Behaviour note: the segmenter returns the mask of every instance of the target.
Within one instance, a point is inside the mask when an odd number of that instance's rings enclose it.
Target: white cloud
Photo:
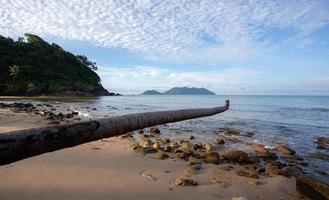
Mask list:
[[[103,81],[103,85],[108,89],[117,92],[128,94],[136,94],[151,89],[155,89],[163,92],[164,91],[177,86],[184,87],[182,86],[197,87],[205,87],[218,93],[225,91],[233,91],[239,90],[252,89],[254,84],[260,77],[261,73],[260,71],[241,68],[234,68],[220,71],[198,72],[177,72],[167,69],[155,67],[138,66],[136,67],[125,68],[101,67],[99,68],[98,73],[101,77]]]
[[[212,0],[196,1],[178,0],[174,1],[152,0],[125,1],[89,0],[72,0],[68,1],[52,0],[45,1],[41,0],[0,0],[0,34],[10,36],[27,32],[38,34],[44,37],[51,36],[56,36],[68,39],[87,41],[96,45],[112,48],[124,48],[134,52],[140,53],[150,59],[170,60],[178,62],[214,62],[249,58],[268,48],[272,43],[265,38],[274,29],[280,31],[289,30],[293,34],[284,38],[282,42],[288,41],[288,44],[297,44],[300,48],[313,42],[309,37],[311,33],[326,25],[329,19],[329,7],[327,1],[315,1],[310,0],[288,1],[284,0],[274,1],[253,0],[245,1],[220,1]]]

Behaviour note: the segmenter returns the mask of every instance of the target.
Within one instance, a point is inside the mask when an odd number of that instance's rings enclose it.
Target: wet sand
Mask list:
[[[222,169],[226,164],[217,165],[211,164],[203,164],[198,174],[194,174],[188,177],[198,182],[199,186],[174,186],[170,183],[178,177],[186,177],[184,170],[188,168],[188,163],[173,157],[163,161],[156,159],[156,154],[148,154],[144,157],[127,150],[134,141],[115,137],[53,152],[19,161],[8,165],[0,166],[0,199],[119,199],[231,199],[235,197],[243,197],[247,199],[299,199],[300,197],[295,188],[295,180],[281,176],[269,177],[263,176],[259,179],[236,176],[235,170],[227,171]],[[36,116],[23,113],[11,113],[7,110],[0,109],[0,132],[43,126],[47,125],[40,116]],[[144,177],[142,172],[150,173],[157,180],[151,181]],[[224,182],[225,186],[212,182],[214,178]],[[229,164],[237,170],[243,166]]]

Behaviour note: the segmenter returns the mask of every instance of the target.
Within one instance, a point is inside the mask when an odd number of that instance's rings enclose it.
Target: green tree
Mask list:
[[[14,66],[10,66],[9,69],[9,75],[12,77],[14,84],[18,76],[20,71],[18,66],[16,65],[12,65]]]

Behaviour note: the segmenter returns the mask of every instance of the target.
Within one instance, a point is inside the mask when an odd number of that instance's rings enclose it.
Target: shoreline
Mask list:
[[[88,143],[74,147],[61,150],[22,160],[8,165],[0,166],[0,197],[6,199],[46,199],[50,197],[56,199],[169,199],[231,199],[235,198],[256,199],[300,199],[301,195],[296,190],[296,179],[283,176],[275,173],[271,177],[262,172],[255,178],[236,175],[239,170],[254,174],[250,164],[224,162],[219,164],[208,163],[202,163],[200,170],[193,171],[186,160],[179,158],[177,153],[166,153],[170,158],[159,159],[159,153],[145,153],[143,148],[130,150],[132,146],[136,145],[136,141],[130,133],[122,137],[116,137]],[[4,109],[0,109],[0,121],[7,120],[7,130],[16,130],[41,126],[50,126],[43,117],[30,113],[17,113]],[[199,186],[180,187],[172,184],[178,177],[195,180]],[[144,137],[153,142],[163,140],[161,134],[153,136],[151,129],[147,129],[143,134],[134,132],[140,136],[139,144]],[[185,144],[196,144],[199,142],[189,138]],[[173,140],[169,144],[180,143],[183,148],[182,140]],[[224,139],[226,145],[230,145],[229,137]],[[0,132],[4,132],[6,127],[0,126]],[[140,157],[140,150],[146,154]],[[268,194],[278,194],[274,197]],[[157,180],[150,180],[153,176]],[[129,194],[125,191],[129,188]]]

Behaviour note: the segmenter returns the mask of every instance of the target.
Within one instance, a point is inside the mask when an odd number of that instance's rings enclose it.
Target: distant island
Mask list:
[[[111,93],[104,89],[100,82],[100,78],[96,73],[97,68],[96,63],[89,60],[86,56],[80,55],[75,55],[65,50],[55,43],[49,44],[37,35],[25,34],[26,40],[20,36],[16,42],[11,38],[7,38],[0,35],[0,95],[31,96],[38,96],[42,95],[49,96],[103,96],[118,95],[120,94]]]
[[[154,90],[148,90],[142,93],[142,95],[215,95],[215,93],[204,88],[188,87],[175,87],[162,93],[158,91]]]

